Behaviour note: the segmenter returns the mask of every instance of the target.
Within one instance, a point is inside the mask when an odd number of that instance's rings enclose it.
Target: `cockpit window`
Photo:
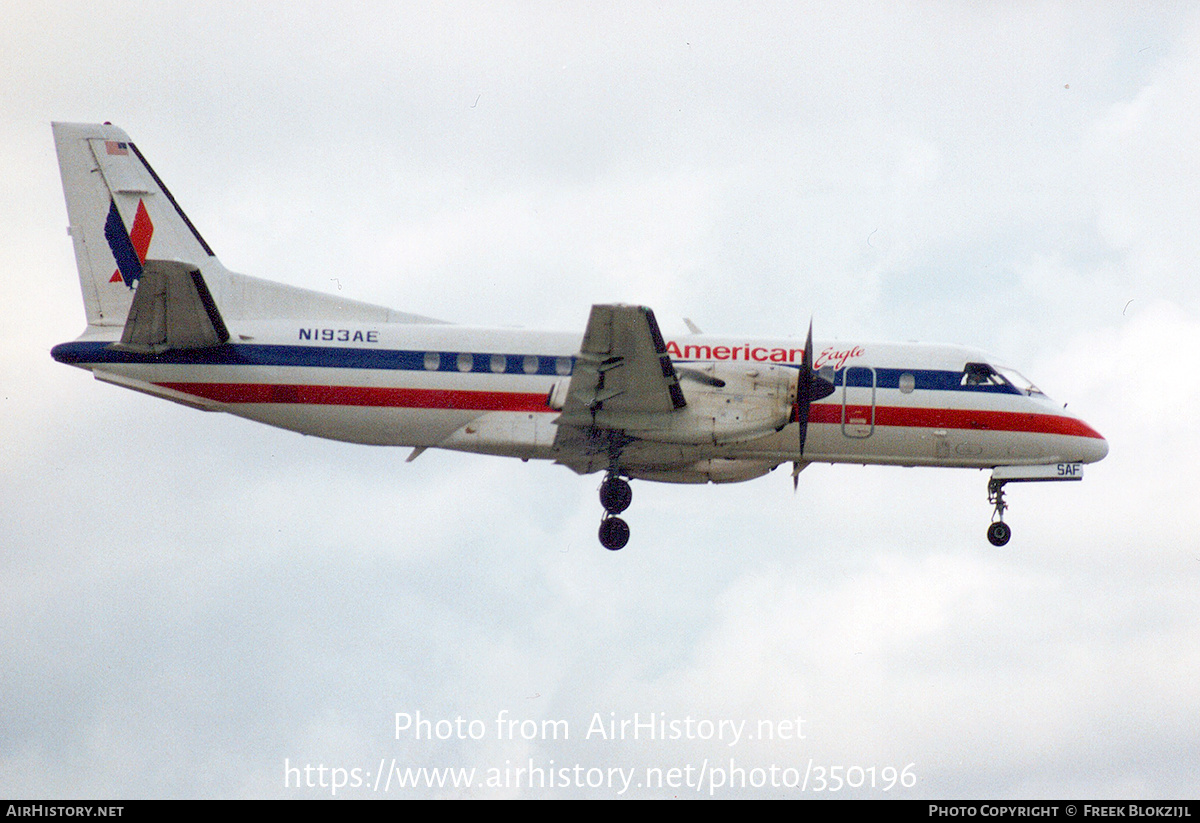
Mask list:
[[[1031,396],[1045,396],[1043,392],[1030,381],[1021,374],[1015,370],[1007,367],[997,367],[997,371],[1013,386],[1024,394]]]
[[[1005,378],[989,365],[985,363],[966,363],[961,380],[961,386],[1003,386],[1008,384]]]

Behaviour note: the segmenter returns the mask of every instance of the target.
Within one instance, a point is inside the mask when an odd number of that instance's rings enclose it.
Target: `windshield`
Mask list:
[[[1020,373],[1014,369],[1001,366],[995,369],[1001,375],[1012,385],[1023,393],[1030,396],[1041,396],[1045,397],[1045,394],[1035,385]]]

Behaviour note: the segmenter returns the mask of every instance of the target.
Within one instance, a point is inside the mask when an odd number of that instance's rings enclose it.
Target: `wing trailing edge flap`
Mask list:
[[[678,378],[652,310],[646,307],[617,304],[593,306],[563,404],[561,416],[556,421],[559,426],[594,427],[620,429],[623,416],[670,413],[687,406]]]
[[[178,261],[146,260],[124,328],[121,340],[115,348],[145,353],[161,353],[169,350],[206,348],[223,344],[229,340],[230,335],[199,269],[193,264]]]

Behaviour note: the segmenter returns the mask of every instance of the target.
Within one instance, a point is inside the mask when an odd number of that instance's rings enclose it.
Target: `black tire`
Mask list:
[[[991,544],[998,547],[1006,545],[1009,541],[1011,537],[1011,528],[1003,522],[998,521],[991,524],[988,528],[987,532],[988,538]]]
[[[630,529],[624,520],[615,516],[611,516],[602,520],[599,531],[599,539],[603,547],[611,551],[621,550],[628,542],[630,535]]]
[[[611,515],[619,514],[628,508],[632,500],[632,490],[630,484],[620,477],[608,477],[602,483],[600,489],[600,501],[606,512]]]

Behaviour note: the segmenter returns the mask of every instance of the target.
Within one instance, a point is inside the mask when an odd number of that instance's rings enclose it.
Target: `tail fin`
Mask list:
[[[110,125],[53,123],[53,129],[86,313],[89,326],[124,327],[133,304],[135,285],[142,279],[147,258],[176,261],[204,269],[215,255],[124,131]]]

